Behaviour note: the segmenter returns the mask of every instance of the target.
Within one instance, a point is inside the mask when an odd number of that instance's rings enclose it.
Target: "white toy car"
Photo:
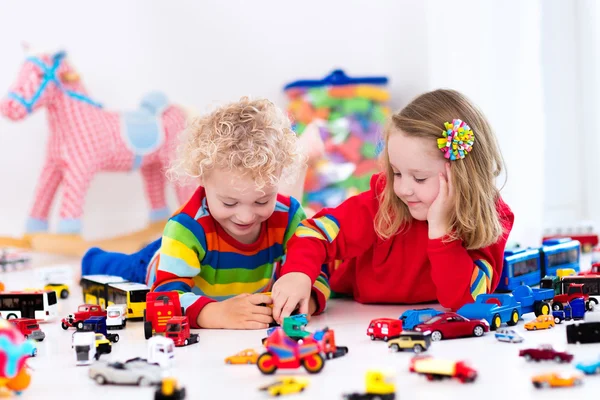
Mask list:
[[[107,329],[121,329],[125,328],[126,324],[127,316],[127,306],[124,304],[117,304],[115,305],[109,305],[106,310],[107,312],[107,316],[106,323]]]
[[[513,343],[519,343],[523,342],[524,338],[520,335],[518,333],[515,329],[509,328],[498,328],[496,331],[495,336],[498,341],[501,341]]]
[[[163,375],[163,369],[157,364],[150,363],[146,360],[141,358],[134,358],[123,362],[100,362],[90,366],[88,373],[90,378],[94,380],[101,385],[105,384],[134,385],[144,386],[157,385],[162,381]]]
[[[148,362],[158,364],[162,367],[166,368],[171,366],[174,358],[174,350],[175,346],[173,340],[160,335],[152,336],[148,341]]]

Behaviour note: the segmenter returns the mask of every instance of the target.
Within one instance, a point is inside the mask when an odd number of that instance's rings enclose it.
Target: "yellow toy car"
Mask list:
[[[535,388],[562,387],[568,387],[581,385],[583,381],[580,375],[574,374],[570,375],[554,373],[545,374],[537,375],[532,377],[532,383]]]
[[[296,393],[301,392],[308,386],[309,380],[305,378],[299,377],[286,376],[278,378],[277,382],[258,388],[262,391],[267,391],[272,396],[276,396]]]
[[[56,295],[62,299],[67,299],[70,293],[68,285],[64,284],[54,283],[49,283],[44,286],[45,291],[46,290],[52,290],[56,292]]]
[[[524,328],[527,330],[531,330],[546,329],[554,327],[555,325],[554,317],[551,315],[540,315],[534,320],[524,324]]]
[[[255,350],[251,349],[246,349],[232,356],[226,358],[225,361],[226,364],[256,364],[259,355]]]

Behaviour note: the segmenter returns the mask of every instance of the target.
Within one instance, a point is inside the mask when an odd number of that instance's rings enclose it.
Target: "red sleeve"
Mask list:
[[[488,247],[474,250],[466,250],[460,240],[443,243],[442,238],[436,239],[429,239],[428,248],[428,254],[431,265],[431,271],[432,279],[437,289],[437,298],[442,306],[455,310],[465,304],[473,302],[477,295],[484,293],[492,293],[497,286],[502,273],[505,246],[514,221],[514,215],[508,206],[499,198],[497,208],[505,232],[496,243]]]
[[[348,199],[336,208],[323,209],[312,218],[302,221],[289,241],[286,256],[286,261],[282,268],[282,275],[292,272],[301,272],[307,274],[314,283],[321,272],[322,264],[338,260],[353,258],[363,253],[373,245],[377,238],[374,228],[374,218],[378,208],[378,203],[375,186],[378,182],[379,175],[374,175],[371,180],[371,189]]]

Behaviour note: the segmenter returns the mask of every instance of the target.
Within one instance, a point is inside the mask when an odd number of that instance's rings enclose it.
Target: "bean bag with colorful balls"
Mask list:
[[[26,340],[19,330],[15,326],[4,319],[0,319],[0,396],[4,393],[14,392],[19,394],[29,386],[31,378],[25,361],[36,352],[36,347],[32,340]]]

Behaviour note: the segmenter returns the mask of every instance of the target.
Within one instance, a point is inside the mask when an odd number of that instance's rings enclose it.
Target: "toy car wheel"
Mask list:
[[[231,360],[226,360],[226,364],[231,365],[232,364]]]
[[[78,321],[76,324],[76,329],[79,330],[83,330],[83,321]]]
[[[17,319],[17,315],[13,313],[11,313],[5,318],[8,320],[13,319]]]
[[[67,330],[68,330],[69,326],[64,322],[62,322],[61,325],[62,329]]]
[[[560,363],[564,362],[562,358],[561,357],[557,355],[557,356],[554,357],[554,361],[558,363]]]
[[[388,336],[384,336],[383,339],[386,343],[389,339]]]
[[[560,302],[554,302],[552,306],[552,309],[555,311],[559,311],[564,309],[564,307],[562,303]]]
[[[398,344],[394,343],[390,346],[390,349],[395,352],[399,352],[400,350],[400,348]]]
[[[542,388],[542,384],[539,382],[532,382],[534,387],[538,389],[541,389]]]
[[[490,327],[490,330],[495,330],[500,327],[500,326],[502,322],[500,317],[497,313],[492,319],[492,323]]]
[[[153,331],[152,327],[152,323],[149,321],[145,321],[144,324],[144,331],[145,337],[146,339],[150,339],[152,336]]]
[[[517,324],[519,320],[519,314],[517,310],[513,310],[511,314],[510,320],[509,320],[507,324],[510,326],[513,326]]]
[[[69,295],[69,292],[67,290],[63,289],[64,290],[61,290],[60,294],[60,298],[63,299],[67,299]]]
[[[270,353],[266,352],[261,355],[257,360],[257,366],[262,373],[267,375],[271,375],[277,370],[277,366],[275,362],[274,358]]]
[[[94,377],[94,381],[95,380],[97,384],[102,385],[104,385],[106,382],[106,378],[103,376],[99,374]]]
[[[555,324],[559,324],[561,323],[561,319],[557,317],[555,317],[554,320]]]
[[[479,337],[483,336],[484,332],[484,330],[483,326],[479,325],[476,325],[473,330],[473,334],[475,337]]]
[[[575,379],[573,382],[573,386],[578,386],[582,384],[583,383],[581,379]]]
[[[413,348],[413,352],[418,354],[419,353],[423,352],[424,350],[423,346],[419,345],[421,344],[416,344]]]
[[[119,342],[120,338],[118,334],[115,334],[114,338],[114,342],[116,343]]]
[[[250,360],[248,360],[247,363],[248,364],[250,365],[254,363]]]
[[[184,346],[187,346],[189,344],[189,340],[187,339],[185,339],[184,342]]]
[[[375,336],[372,334],[371,333],[370,337],[373,342],[375,340]]]
[[[434,341],[438,341],[442,340],[443,336],[441,332],[439,331],[433,331],[431,335],[431,340]]]
[[[595,373],[596,374],[600,374],[600,366],[598,366],[597,368],[596,366]]]
[[[524,358],[526,361],[530,361],[532,360],[532,356],[530,354],[526,354],[525,353]]]
[[[586,311],[593,311],[594,309],[594,304],[591,300],[586,303]]]

